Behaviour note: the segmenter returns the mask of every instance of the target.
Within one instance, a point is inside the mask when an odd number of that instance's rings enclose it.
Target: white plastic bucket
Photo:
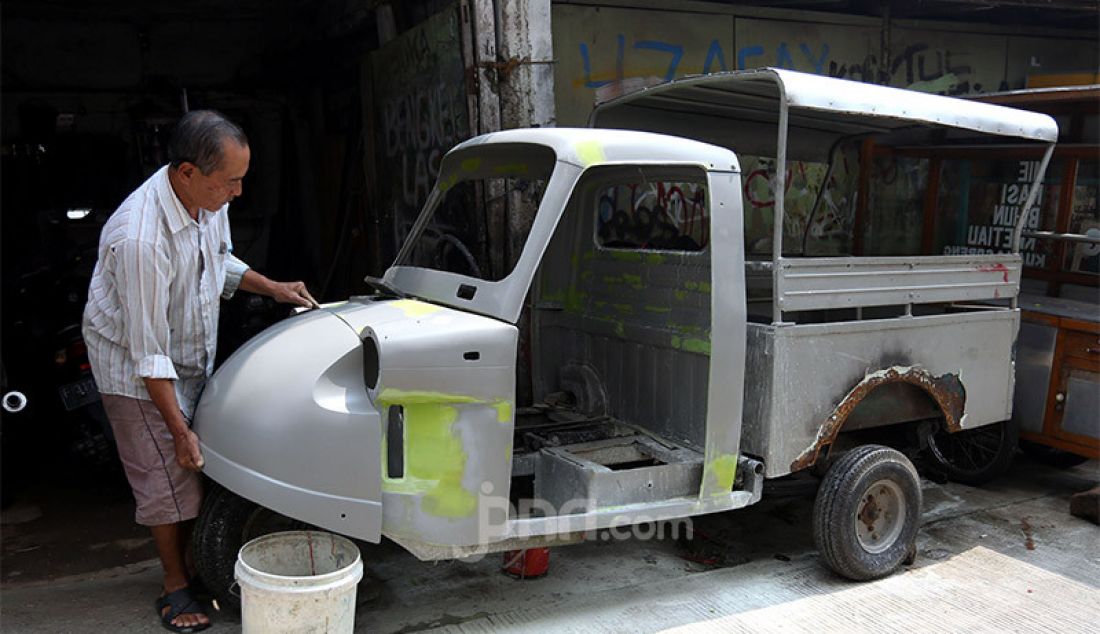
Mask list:
[[[290,531],[266,535],[250,541],[241,548],[235,567],[235,576],[241,590],[242,628],[244,633],[329,633],[353,633],[356,587],[363,575],[363,565],[358,549],[350,540],[330,533],[313,531]]]

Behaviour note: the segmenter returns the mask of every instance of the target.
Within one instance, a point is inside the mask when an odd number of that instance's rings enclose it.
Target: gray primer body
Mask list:
[[[914,304],[1016,297],[1019,281],[1020,255],[884,258],[788,259],[777,251],[771,263],[744,263],[740,169],[733,151],[691,140],[626,130],[541,129],[496,132],[462,143],[443,159],[439,180],[405,250],[425,226],[447,187],[462,177],[484,177],[470,160],[481,146],[508,145],[522,162],[526,145],[553,149],[554,168],[519,262],[506,278],[494,282],[418,267],[393,266],[384,280],[417,300],[355,300],[284,321],[242,347],[213,377],[195,415],[211,478],[277,512],[373,542],[386,534],[421,558],[451,557],[545,542],[555,535],[572,542],[581,531],[738,508],[759,500],[763,475],[782,475],[822,438],[829,412],[849,390],[888,369],[920,364],[923,371],[954,376],[966,389],[962,428],[1002,420],[1011,413],[1012,348],[1019,322],[1018,310],[992,307],[954,314],[912,315]],[[534,353],[537,397],[557,389],[564,364],[577,368],[569,377],[597,376],[609,415],[659,437],[675,440],[676,467],[663,472],[669,497],[627,495],[631,478],[605,474],[593,484],[612,504],[543,517],[489,517],[507,507],[512,463],[517,322],[531,288],[537,337]],[[702,254],[626,252],[591,247],[593,283],[578,266],[592,240],[591,217],[572,198],[597,169],[695,169],[706,180],[710,243]],[[860,115],[896,124],[905,119],[904,92],[881,93],[894,99],[883,114],[851,93],[841,106],[806,99],[842,89],[860,92],[861,84],[772,72],[744,75],[781,86],[749,100],[779,98],[780,162],[785,157],[787,109],[806,106],[846,120]],[[395,405],[404,407],[406,467],[413,479],[386,477],[386,412]],[[1014,116],[1009,109],[967,107],[956,127],[998,133]],[[747,324],[746,270],[754,285],[771,290],[771,324]],[[516,463],[536,473],[587,467],[560,448],[554,468],[526,455]],[[1002,134],[1049,140],[1054,122],[1025,117],[1028,128],[1004,128]],[[377,342],[380,371],[375,388],[364,381],[364,336]],[[923,95],[920,123],[957,107],[955,100]],[[785,323],[783,311],[834,311],[823,323]],[[906,303],[903,316],[862,321],[862,309]],[[589,294],[611,294],[621,300],[623,319],[603,311]],[[659,295],[658,306],[670,306],[671,319],[645,309]],[[627,272],[642,288],[614,288]],[[823,116],[804,121],[829,134]],[[478,350],[480,362],[470,365],[461,355]],[[660,101],[674,96],[664,89],[652,93]]]

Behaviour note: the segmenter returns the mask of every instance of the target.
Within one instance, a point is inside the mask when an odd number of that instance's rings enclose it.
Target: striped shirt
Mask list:
[[[207,379],[214,369],[219,314],[219,297],[230,298],[249,267],[232,254],[227,204],[215,212],[200,209],[198,221],[191,218],[170,185],[167,166],[156,172],[121,204],[104,226],[83,320],[83,333],[99,392],[150,400],[142,378],[174,379],[176,395],[184,415],[190,418]]]

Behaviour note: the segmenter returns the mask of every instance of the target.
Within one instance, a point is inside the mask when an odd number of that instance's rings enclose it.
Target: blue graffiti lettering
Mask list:
[[[821,53],[820,57],[816,57],[806,43],[800,43],[799,46],[802,52],[814,67],[814,73],[819,74],[825,74],[825,66],[830,48],[826,42],[821,45]]]
[[[764,55],[764,47],[757,45],[740,48],[737,57],[737,69],[747,69],[746,60],[750,57],[758,57]]]
[[[793,70],[796,68],[792,57],[788,49],[786,42],[781,42],[778,47],[776,57],[776,67]]]
[[[659,41],[646,40],[636,42],[633,48],[647,50],[653,50],[671,54],[672,58],[670,62],[664,78],[665,81],[670,81],[675,78],[676,71],[683,55],[683,47]]]
[[[726,71],[728,70],[721,45],[717,39],[711,41],[711,43],[708,49],[703,68],[703,73],[710,73],[714,60],[717,59],[721,71]]]
[[[624,60],[625,38],[621,33],[617,37],[616,64],[616,71],[615,80],[592,80],[591,64],[588,46],[584,43],[579,43],[579,49],[582,59],[584,78],[584,86],[587,88],[598,88],[610,84],[614,81],[623,79],[624,73]]]

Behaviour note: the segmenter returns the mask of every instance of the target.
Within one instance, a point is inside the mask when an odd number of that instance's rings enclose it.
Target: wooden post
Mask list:
[[[928,177],[924,199],[921,251],[921,255],[931,255],[935,245],[936,216],[938,211],[939,193],[943,163],[941,158],[937,157],[930,160]]]
[[[870,181],[875,150],[875,144],[873,139],[866,139],[861,143],[860,154],[860,168],[856,209],[853,221],[852,234],[853,232],[852,254],[856,256],[863,256],[863,241],[867,216]]]

